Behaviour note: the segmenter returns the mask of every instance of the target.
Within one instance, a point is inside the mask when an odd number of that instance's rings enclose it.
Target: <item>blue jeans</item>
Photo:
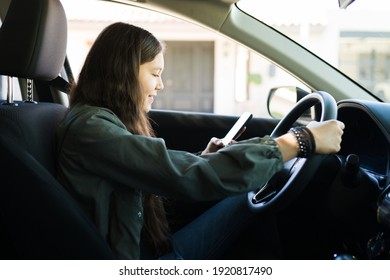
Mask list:
[[[220,259],[224,254],[248,229],[256,231],[253,236],[259,240],[254,240],[254,244],[258,244],[258,241],[262,238],[262,233],[271,228],[268,220],[266,221],[250,210],[247,203],[247,194],[227,198],[221,201],[202,214],[189,224],[173,234],[172,239],[173,251],[162,256],[158,259],[199,259],[203,260],[208,259]],[[273,225],[272,230],[267,233],[273,232],[271,238],[275,238]],[[270,240],[265,240],[268,245]]]

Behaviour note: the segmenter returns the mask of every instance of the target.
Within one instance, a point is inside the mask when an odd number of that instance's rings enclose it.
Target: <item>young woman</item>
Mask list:
[[[242,195],[266,182],[283,167],[283,162],[302,154],[297,145],[296,135],[288,133],[276,139],[267,136],[238,142],[224,147],[219,139],[213,137],[201,155],[167,149],[163,140],[154,136],[148,117],[148,113],[157,94],[164,87],[161,75],[164,69],[164,45],[149,32],[141,28],[123,23],[115,23],[104,29],[93,45],[81,70],[77,84],[73,85],[70,95],[70,109],[58,129],[58,178],[81,205],[94,222],[119,259],[137,259],[145,256],[140,248],[145,244],[156,253],[153,257],[194,259],[219,258],[222,251],[242,230],[251,218]],[[226,198],[194,222],[176,233],[170,233],[161,196],[192,200],[212,200]],[[313,122],[299,130],[300,137],[304,137],[307,153],[336,153],[339,149],[344,126],[341,122],[334,120],[321,123]]]

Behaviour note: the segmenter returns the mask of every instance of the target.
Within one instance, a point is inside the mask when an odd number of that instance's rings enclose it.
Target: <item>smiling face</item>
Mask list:
[[[164,87],[162,80],[161,75],[164,69],[164,59],[163,54],[161,51],[152,61],[144,63],[145,64],[140,65],[139,76],[139,80],[140,84],[141,92],[144,96],[144,109],[146,113],[151,110],[151,106],[154,100],[157,95],[157,91],[162,90]]]

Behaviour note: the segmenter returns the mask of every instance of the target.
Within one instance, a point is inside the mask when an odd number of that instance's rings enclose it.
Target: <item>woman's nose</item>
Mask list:
[[[161,77],[160,79],[157,85],[156,84],[156,89],[159,90],[163,90],[164,89],[164,85]]]

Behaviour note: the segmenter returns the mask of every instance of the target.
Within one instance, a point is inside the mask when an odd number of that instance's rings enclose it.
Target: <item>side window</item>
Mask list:
[[[76,80],[85,57],[99,32],[106,26],[116,21],[122,21],[142,27],[150,31],[167,45],[163,77],[165,88],[158,96],[154,104],[154,109],[164,109],[185,111],[208,112],[227,115],[239,115],[245,111],[251,111],[255,116],[269,117],[266,106],[268,94],[271,88],[278,86],[297,86],[306,89],[301,83],[290,75],[257,54],[224,37],[195,25],[161,14],[134,7],[101,1],[88,2],[90,12],[87,18],[78,16],[77,10],[85,10],[79,6],[84,2],[68,0],[63,0],[69,22],[68,57],[74,76]]]
[[[9,79],[9,77],[1,75],[0,76],[0,101],[4,101],[7,100],[7,93],[9,89],[9,86],[11,86],[13,90],[13,100],[22,100],[21,92],[19,84],[17,79],[15,78],[13,78]],[[0,28],[2,24],[1,18],[0,19]],[[8,84],[11,82],[11,85]]]
[[[9,78],[6,76],[4,76],[0,75],[0,100],[4,100],[3,101],[7,100],[7,94],[9,86]],[[22,97],[19,83],[17,79],[15,78],[11,78],[12,85],[11,86],[13,89],[13,100],[17,101],[18,100],[22,100]]]
[[[8,97],[6,97],[6,91],[7,93],[5,86],[5,77],[0,75],[0,100],[4,100]]]

